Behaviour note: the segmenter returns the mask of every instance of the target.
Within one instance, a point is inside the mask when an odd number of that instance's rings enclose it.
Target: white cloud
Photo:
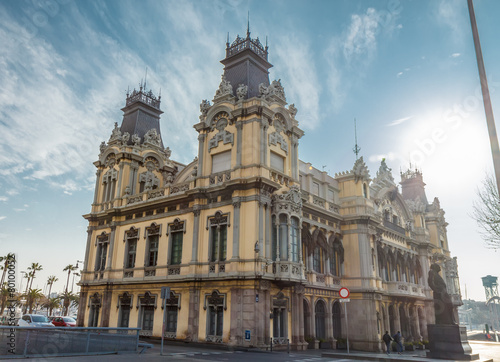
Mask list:
[[[282,75],[284,73],[282,82],[285,88],[286,97],[289,103],[295,103],[298,109],[297,119],[298,119],[302,128],[309,129],[313,129],[319,124],[319,99],[321,91],[320,82],[315,67],[313,55],[308,41],[304,38],[300,38],[296,35],[288,35],[277,39],[275,53],[277,58],[276,65]]]
[[[8,195],[13,196],[20,194],[18,193],[20,192],[15,189],[10,189],[12,190],[8,190],[7,193]]]
[[[351,23],[344,38],[343,53],[347,61],[351,61],[362,56],[372,57],[377,47],[376,35],[379,27],[380,15],[374,8],[368,8],[365,14],[353,14],[351,17]]]
[[[5,202],[8,201],[8,198],[4,196],[0,196],[0,200],[1,202]]]
[[[465,37],[465,29],[470,29],[470,24],[468,28],[463,26],[463,24],[470,23],[465,17],[462,10],[459,6],[465,7],[465,3],[461,4],[454,0],[441,0],[439,3],[435,2],[432,3],[433,5],[437,3],[437,11],[433,11],[433,12],[438,23],[442,24],[450,30],[451,38],[455,43],[462,43]]]
[[[385,125],[388,126],[393,126],[401,124],[413,118],[413,116],[407,116],[409,117],[404,117],[393,121]]]
[[[0,216],[0,221],[6,219],[6,216]]]
[[[385,154],[374,154],[369,156],[369,162],[376,163],[380,162],[383,159],[390,161],[400,160],[400,158],[396,153],[392,152],[389,152]]]
[[[17,212],[21,212],[26,211],[26,209],[20,208],[14,208],[13,210]]]
[[[398,74],[397,72],[397,77],[400,78],[403,74],[403,72],[399,72]]]
[[[455,53],[451,54],[451,57],[456,58],[461,56],[461,53]]]

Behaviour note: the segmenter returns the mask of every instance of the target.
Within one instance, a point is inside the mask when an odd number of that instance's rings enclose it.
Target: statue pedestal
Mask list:
[[[466,327],[462,326],[445,324],[447,325],[428,324],[429,348],[430,352],[427,352],[427,358],[446,359],[450,360],[473,361],[479,359],[479,354],[472,354],[472,350],[467,339]]]

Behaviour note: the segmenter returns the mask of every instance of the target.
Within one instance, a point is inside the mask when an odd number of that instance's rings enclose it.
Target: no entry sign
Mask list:
[[[344,287],[339,290],[339,296],[344,299],[349,298],[350,292],[348,288],[347,288]]]

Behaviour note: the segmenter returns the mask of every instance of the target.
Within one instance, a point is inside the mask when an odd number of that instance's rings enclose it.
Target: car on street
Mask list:
[[[18,324],[19,326],[38,327],[53,327],[55,326],[51,323],[50,323],[47,317],[43,315],[31,314],[25,314],[19,319]]]
[[[75,327],[76,325],[76,321],[74,318],[66,316],[58,316],[60,317],[55,317],[52,319],[52,323],[54,326],[63,327]]]

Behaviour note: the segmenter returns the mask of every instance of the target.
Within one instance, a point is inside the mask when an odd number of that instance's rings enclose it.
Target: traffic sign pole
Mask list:
[[[350,296],[350,292],[348,288],[344,287],[339,290],[339,295],[341,299],[340,302],[343,302],[344,306],[345,315],[346,323],[346,332],[347,350],[348,355],[349,353],[349,332],[348,323],[347,306],[347,302],[349,302],[350,301],[349,296]]]
[[[163,314],[162,331],[161,346],[161,350],[160,355],[163,355],[164,338],[165,330],[165,324],[166,306],[166,298],[164,298],[163,301]]]
[[[348,355],[349,353],[349,336],[348,320],[347,311],[347,303],[344,303],[345,314],[346,322],[346,332],[347,350]]]

